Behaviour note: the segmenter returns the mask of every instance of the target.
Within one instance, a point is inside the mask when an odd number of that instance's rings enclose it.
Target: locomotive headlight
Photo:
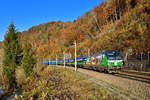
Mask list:
[[[118,63],[118,61],[115,61],[114,64],[116,67]]]
[[[110,65],[115,61],[112,60],[108,60],[108,65]]]

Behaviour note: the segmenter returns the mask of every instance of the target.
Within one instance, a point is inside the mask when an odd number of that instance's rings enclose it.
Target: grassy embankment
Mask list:
[[[35,99],[42,100],[119,100],[121,99],[119,96],[109,95],[107,90],[103,89],[100,85],[96,85],[96,84],[90,82],[82,77],[82,73],[76,72],[73,71],[73,70],[65,68],[52,67],[48,67],[43,70],[44,71],[39,71],[38,74],[34,74],[27,78],[26,79],[22,68],[17,68],[16,75],[18,84],[19,86],[19,83],[23,90],[22,94],[19,98],[18,95],[16,100],[37,100]]]
[[[40,72],[38,75],[34,75],[26,79],[22,86],[24,90],[22,94],[22,98],[26,99],[24,100],[35,99],[41,99],[45,100],[49,99],[56,100],[114,100],[118,99],[120,100],[120,98],[116,98],[109,95],[107,94],[109,93],[100,86],[92,83],[86,80],[79,75],[77,71],[77,73],[69,69],[52,67],[48,67],[50,68],[45,68],[44,71]]]

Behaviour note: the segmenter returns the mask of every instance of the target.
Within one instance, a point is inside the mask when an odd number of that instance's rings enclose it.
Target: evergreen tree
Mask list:
[[[17,30],[16,32],[15,27],[13,23],[11,23],[5,36],[3,48],[4,50],[3,65],[3,75],[4,75],[8,78],[9,84],[9,89],[15,89],[17,86],[15,71],[16,67],[20,64],[20,59],[21,61],[20,56],[22,51],[21,48],[19,36],[17,33]]]
[[[32,72],[34,66],[36,62],[36,61],[33,56],[33,53],[31,44],[26,42],[24,46],[23,53],[23,57],[21,62],[21,66],[23,67],[26,77],[28,77]]]

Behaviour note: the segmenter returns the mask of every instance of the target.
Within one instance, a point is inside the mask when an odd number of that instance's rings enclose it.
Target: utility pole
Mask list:
[[[88,47],[88,57],[90,57],[90,49]]]
[[[49,57],[49,64],[50,66],[51,57]]]
[[[65,51],[64,54],[64,67],[66,67],[65,64]]]
[[[141,53],[141,62],[143,59],[143,53]]]
[[[77,45],[75,40],[75,71],[77,71],[77,57],[76,59],[77,54],[76,51],[77,51],[76,49],[76,45]]]
[[[57,54],[56,56],[56,67],[57,65]]]
[[[150,52],[148,52],[148,62],[150,59],[149,55],[150,53]]]

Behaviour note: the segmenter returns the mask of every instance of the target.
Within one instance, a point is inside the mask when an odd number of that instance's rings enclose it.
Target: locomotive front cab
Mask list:
[[[115,70],[113,69],[117,70],[115,69],[121,69],[123,65],[123,59],[121,58],[123,58],[120,52],[118,51],[108,51],[110,52],[106,52],[106,56],[108,60],[107,61],[107,65],[108,69]]]

